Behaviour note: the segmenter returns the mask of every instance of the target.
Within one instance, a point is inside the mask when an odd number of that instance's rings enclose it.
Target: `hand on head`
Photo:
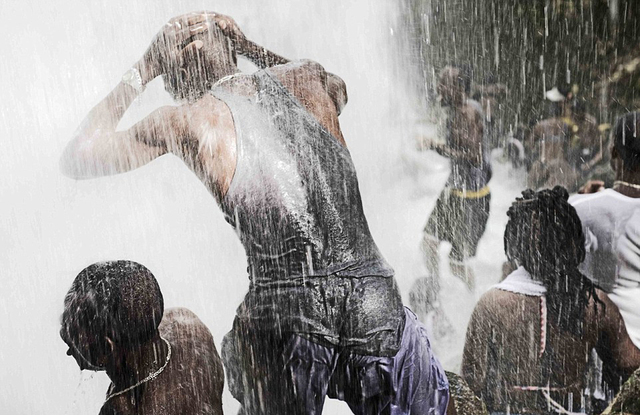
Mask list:
[[[246,39],[235,22],[231,17],[207,11],[193,12],[174,17],[167,22],[153,39],[142,59],[144,84],[158,76],[165,74],[169,68],[174,66],[184,60],[186,56],[197,53],[204,45],[207,40],[212,40],[206,35],[217,29],[231,41],[234,47],[241,46]]]

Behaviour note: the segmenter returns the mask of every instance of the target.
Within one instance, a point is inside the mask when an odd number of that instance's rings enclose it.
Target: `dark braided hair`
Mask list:
[[[564,187],[556,186],[551,190],[547,189],[536,192],[529,189],[522,192],[522,197],[517,198],[507,212],[509,218],[504,235],[504,242],[506,257],[514,264],[523,266],[535,279],[541,281],[547,289],[547,298],[550,320],[562,329],[580,336],[583,330],[582,323],[590,298],[594,299],[596,308],[599,301],[595,290],[596,286],[578,270],[578,265],[585,259],[585,240],[580,220],[574,207],[568,203],[568,192]]]

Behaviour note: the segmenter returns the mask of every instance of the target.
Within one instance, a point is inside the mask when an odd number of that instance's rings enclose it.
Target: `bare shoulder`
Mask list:
[[[326,76],[327,73],[322,65],[317,62],[310,60],[298,60],[296,61],[292,61],[286,64],[274,66],[267,69],[268,71],[273,74],[281,80],[285,80],[291,77],[304,77],[321,79]]]
[[[486,308],[502,307],[506,305],[512,304],[516,299],[517,295],[513,293],[499,289],[495,288],[491,288],[483,294],[478,302],[478,304]]]
[[[163,327],[172,326],[197,326],[206,327],[202,321],[198,317],[195,313],[190,310],[186,308],[180,307],[172,308],[165,310],[162,321],[160,325],[161,331]]]

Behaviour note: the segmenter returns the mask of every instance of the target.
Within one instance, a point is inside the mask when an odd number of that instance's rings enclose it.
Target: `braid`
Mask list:
[[[596,308],[600,301],[596,293],[595,285],[578,271],[578,266],[585,258],[585,240],[580,220],[574,208],[568,202],[568,191],[559,185],[551,190],[547,189],[537,192],[527,189],[510,207],[507,214],[509,218],[504,237],[505,253],[511,262],[521,265],[536,279],[542,282],[547,290],[547,300],[551,317],[560,328],[576,334],[582,334],[581,323],[590,299],[594,299]]]

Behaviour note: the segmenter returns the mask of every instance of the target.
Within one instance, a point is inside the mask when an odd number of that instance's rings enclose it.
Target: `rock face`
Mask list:
[[[634,373],[625,383],[611,405],[604,411],[602,415],[640,415],[640,369],[637,369]]]
[[[447,411],[447,415],[488,415],[486,407],[483,401],[474,394],[463,379],[457,374],[450,372],[446,372],[447,377],[450,385],[450,400],[449,407]]]

